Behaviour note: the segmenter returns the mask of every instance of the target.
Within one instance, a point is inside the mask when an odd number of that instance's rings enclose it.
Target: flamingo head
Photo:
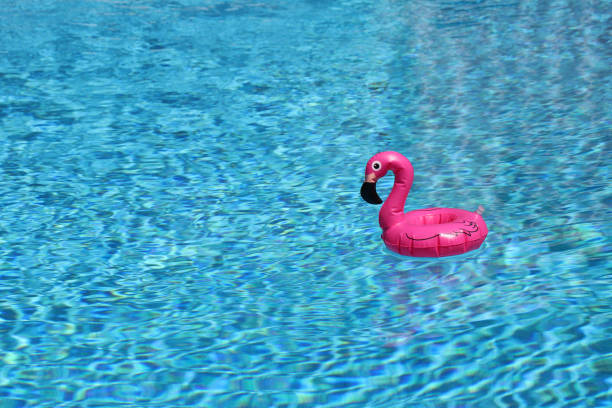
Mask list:
[[[389,169],[389,161],[387,158],[386,152],[375,154],[368,162],[365,171],[365,180],[361,188],[361,197],[367,202],[371,204],[380,204],[383,202],[377,193],[376,188],[376,181],[386,175],[386,174]]]
[[[408,168],[411,172],[410,177],[410,185],[412,182],[412,166],[406,157],[399,153],[392,151],[379,152],[368,160],[365,171],[365,180],[361,188],[361,195],[364,200],[371,204],[380,204],[383,202],[376,192],[376,181],[385,176],[389,170],[396,172],[400,170]]]

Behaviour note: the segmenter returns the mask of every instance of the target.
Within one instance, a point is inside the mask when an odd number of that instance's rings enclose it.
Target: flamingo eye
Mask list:
[[[378,161],[376,161],[372,163],[372,168],[376,171],[380,169],[381,167],[381,163]]]

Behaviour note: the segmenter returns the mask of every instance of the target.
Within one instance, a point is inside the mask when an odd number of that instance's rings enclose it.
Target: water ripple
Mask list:
[[[0,205],[0,407],[341,407],[465,407],[608,406],[612,362],[610,290],[610,110],[609,11],[605,2],[457,1],[370,2],[359,0],[254,3],[249,1],[112,2],[91,0],[66,7],[56,2],[6,4],[0,11]],[[474,209],[483,204],[490,234],[480,250],[448,259],[412,259],[384,250],[377,222],[377,209],[359,200],[364,164],[373,153],[384,150],[400,150],[412,160],[416,176],[406,209],[440,206]],[[381,197],[390,193],[391,176],[378,181]]]

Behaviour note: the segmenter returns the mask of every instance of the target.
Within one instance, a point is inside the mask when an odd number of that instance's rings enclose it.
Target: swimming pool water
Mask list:
[[[608,407],[612,405],[611,127],[612,5],[609,1],[464,1],[266,0],[0,1],[0,407],[390,407]],[[490,233],[483,248],[461,257],[436,260],[399,257],[383,249],[375,208],[359,198],[365,163],[376,151],[401,151],[415,166],[415,181],[405,209],[441,206],[475,209],[483,204]],[[393,181],[390,175],[379,182],[381,197],[388,193]]]

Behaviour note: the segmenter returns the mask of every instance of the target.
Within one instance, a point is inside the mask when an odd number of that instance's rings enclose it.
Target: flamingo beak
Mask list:
[[[361,190],[361,195],[363,199],[367,202],[371,204],[380,204],[383,202],[377,193],[376,188],[376,176],[373,172],[366,175],[365,181],[362,185]]]

